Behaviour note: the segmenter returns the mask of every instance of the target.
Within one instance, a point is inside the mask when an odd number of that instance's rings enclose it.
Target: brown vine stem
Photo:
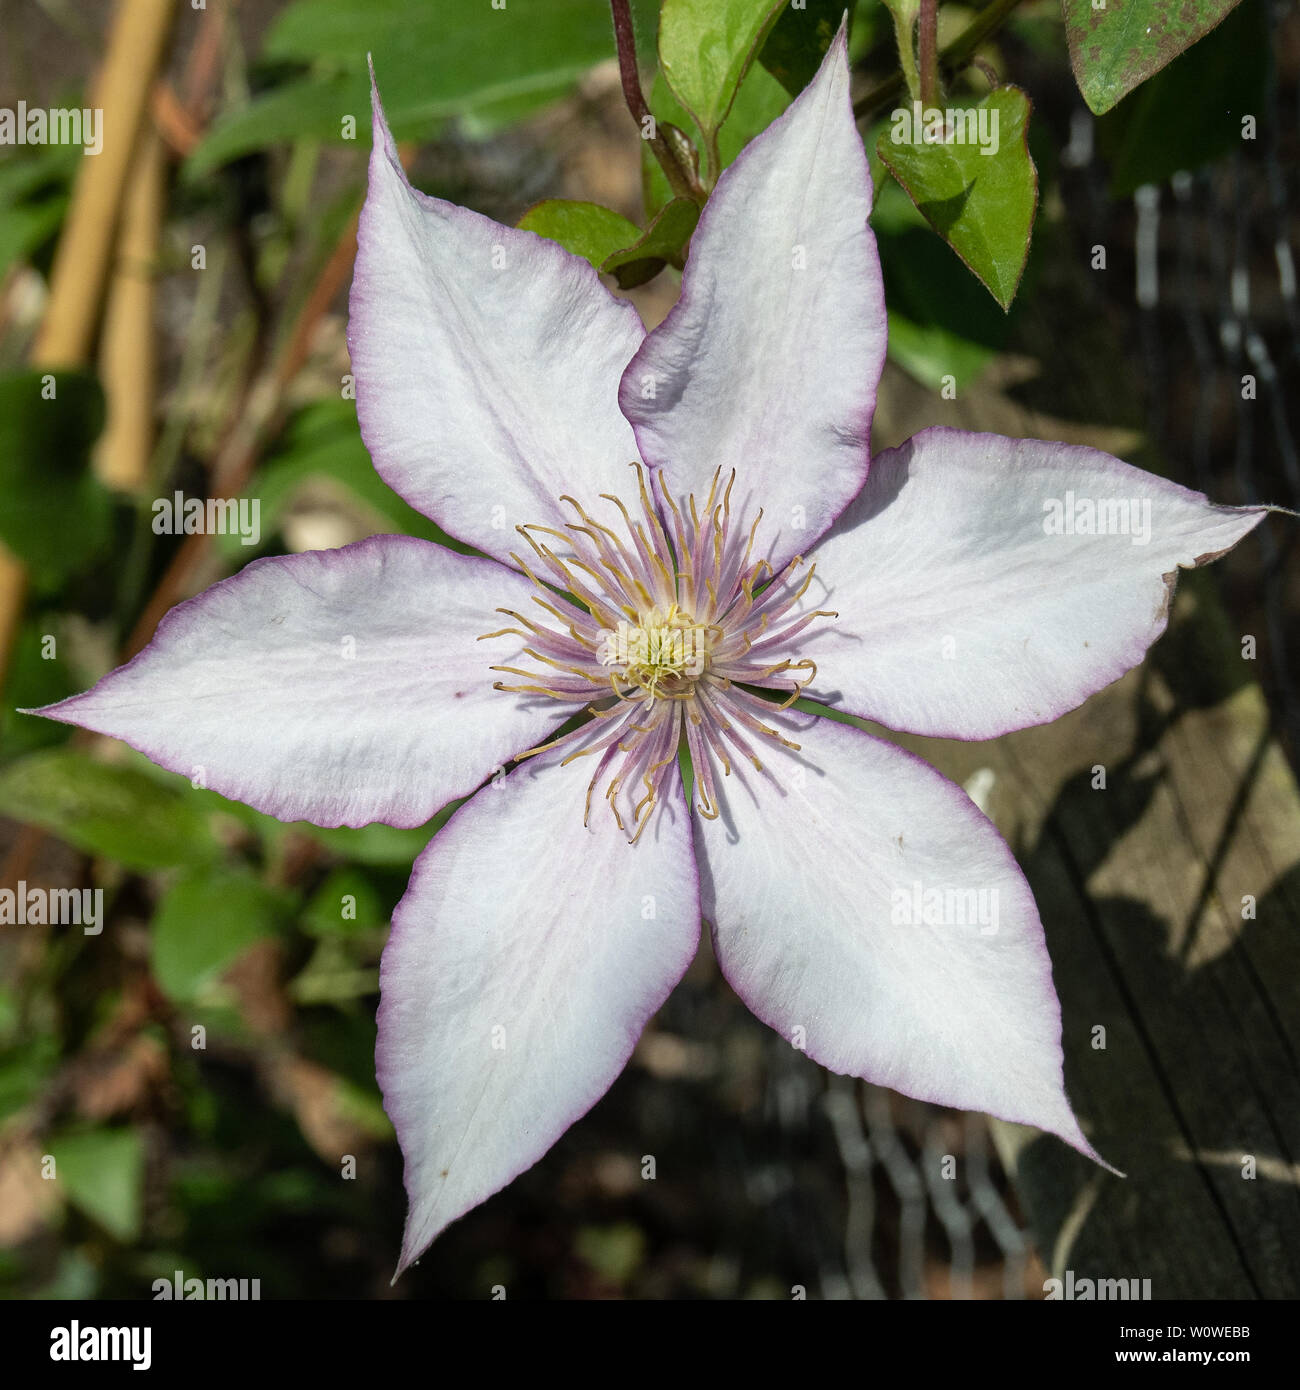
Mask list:
[[[991,0],[966,29],[940,51],[938,66],[941,71],[951,74],[966,65],[981,45],[1002,27],[1022,0]],[[880,107],[894,100],[904,90],[905,82],[901,69],[871,89],[854,103],[854,115],[859,120],[871,115]]]
[[[937,49],[937,28],[938,0],[921,0],[920,6],[918,40],[918,54],[920,97],[924,111],[939,105],[939,83]]]
[[[674,193],[702,203],[708,192],[700,183],[694,171],[679,160],[673,148],[659,131],[656,119],[650,111],[642,90],[636,56],[634,28],[629,0],[610,0],[621,81],[625,102],[642,135],[648,142]]]

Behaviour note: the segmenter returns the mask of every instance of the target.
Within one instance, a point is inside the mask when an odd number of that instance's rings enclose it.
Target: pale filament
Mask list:
[[[733,753],[764,769],[756,750],[767,739],[797,750],[766,718],[793,703],[816,678],[815,662],[790,658],[791,644],[815,619],[837,615],[800,607],[816,570],[797,556],[778,572],[753,553],[761,511],[742,528],[734,524],[730,505],[736,477],[715,472],[706,499],[668,500],[662,512],[651,496],[645,467],[634,462],[639,494],[636,511],[608,493],[601,496],[618,509],[622,532],[592,517],[580,502],[568,495],[560,499],[575,515],[562,529],[535,524],[517,528],[532,553],[511,557],[536,588],[536,614],[498,609],[514,622],[480,638],[523,637],[525,665],[490,668],[521,679],[494,682],[498,690],[548,697],[568,705],[586,701],[587,724],[522,756],[566,746],[564,763],[590,756],[595,768],[587,789],[583,824],[587,824],[598,783],[620,829],[635,843],[649,822],[664,779],[684,745],[694,773],[697,810],[708,819],[718,816],[716,772],[730,776]],[[784,702],[765,699],[745,686],[785,694]]]

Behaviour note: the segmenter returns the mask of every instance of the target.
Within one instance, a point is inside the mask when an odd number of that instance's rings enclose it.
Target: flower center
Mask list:
[[[663,509],[651,497],[645,466],[635,462],[641,514],[636,517],[618,496],[601,494],[618,512],[600,522],[572,497],[560,498],[577,516],[562,529],[534,524],[517,528],[533,552],[532,560],[511,556],[535,586],[540,616],[499,609],[517,623],[479,640],[514,635],[525,639],[522,655],[535,665],[491,668],[523,679],[495,688],[587,707],[588,723],[522,756],[567,746],[566,763],[585,756],[594,759],[584,822],[597,784],[605,777],[605,797],[618,824],[634,843],[650,821],[664,777],[684,744],[694,775],[697,808],[705,817],[717,817],[715,773],[729,775],[734,752],[763,768],[752,741],[756,736],[798,749],[764,718],[794,702],[816,676],[815,662],[792,656],[799,635],[815,618],[837,616],[823,610],[807,612],[802,604],[816,569],[796,557],[779,572],[752,556],[761,510],[745,530],[733,525],[731,506],[734,472],[724,485],[718,470],[701,507],[692,495],[680,504],[665,492]]]
[[[615,630],[601,630],[600,659],[602,666],[613,669],[628,683],[654,698],[687,698],[708,666],[710,629],[673,603],[666,608],[652,607],[633,623],[621,620]]]

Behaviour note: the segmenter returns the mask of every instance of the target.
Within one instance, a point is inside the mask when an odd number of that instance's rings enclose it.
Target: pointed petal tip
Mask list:
[[[618,408],[618,383],[646,333],[634,305],[611,295],[593,266],[551,241],[414,189],[404,170],[372,70],[373,135],[367,195],[360,216],[347,331],[360,433],[381,480],[450,535],[512,567],[513,525],[524,522],[568,523],[555,498],[566,491],[593,498],[619,489],[624,476],[620,462],[637,453],[632,429]],[[504,508],[505,527],[480,501],[486,491]]]
[[[846,75],[849,70],[850,61],[849,52],[850,7],[846,7],[843,13],[840,25],[828,48],[828,52],[834,52],[843,59]]]
[[[776,569],[823,534],[859,492],[869,472],[871,423],[886,352],[886,316],[879,258],[870,222],[873,194],[869,160],[853,117],[846,27],[842,24],[811,81],[722,171],[696,226],[678,301],[630,360],[619,383],[619,406],[633,427],[641,458],[663,476],[673,497],[704,491],[715,467],[738,470],[738,508],[751,515],[763,509],[754,546]],[[800,517],[798,533],[779,517]],[[752,349],[738,355],[738,341]]]
[[[1270,508],[1220,506],[1199,493],[1089,446],[932,426],[874,457],[864,488],[813,551],[820,588],[809,595],[808,608],[837,608],[852,619],[813,634],[809,651],[827,685],[807,693],[900,732],[981,741],[1057,719],[1140,663],[1166,628],[1171,590],[1180,570],[1205,565],[1231,549],[1259,525]],[[959,662],[932,636],[928,595],[950,594],[945,620],[962,653]],[[1087,520],[1076,532],[1076,510]]]
[[[770,749],[767,775],[753,777],[742,765],[719,793],[725,819],[695,826],[706,871],[704,902],[721,974],[755,1015],[788,1039],[801,1030],[801,1050],[831,1071],[867,1080],[930,1104],[981,1113],[1055,1136],[1110,1171],[1118,1173],[1088,1142],[1068,1098],[1062,1064],[1061,1017],[1042,928],[1031,890],[1009,848],[967,795],[921,759],[856,729],[812,715],[772,715],[773,722],[802,745],[799,757]],[[977,931],[966,907],[932,921],[916,901],[924,883],[943,892],[974,893],[998,912],[996,931]],[[793,775],[795,766],[819,769],[818,822],[802,816],[804,779]],[[791,875],[782,865],[818,864],[817,875]]]
[[[401,1277],[412,1267],[417,1264],[424,1251],[436,1240],[436,1235],[418,1249],[413,1249],[408,1246],[409,1235],[410,1217],[408,1212],[406,1227],[403,1236],[403,1241],[394,1273],[390,1281],[390,1288],[395,1287]]]
[[[306,820],[327,829],[380,823],[410,829],[423,825],[447,802],[473,792],[495,768],[538,740],[551,726],[555,711],[512,704],[494,692],[475,644],[485,613],[512,592],[521,606],[531,598],[531,586],[490,560],[460,555],[412,537],[376,536],[339,549],[260,559],[165,614],[151,642],[132,660],[101,678],[91,689],[32,713],[122,741],[163,768],[190,779],[201,769],[206,787],[286,823]],[[339,635],[357,633],[357,648],[341,649]]]
[[[416,862],[407,890],[397,907],[381,964],[376,1075],[403,1154],[409,1207],[397,1275],[413,1264],[447,1227],[531,1168],[607,1091],[624,1069],[640,1035],[695,957],[699,933],[698,874],[679,780],[664,797],[674,811],[660,838],[644,837],[632,852],[610,817],[583,829],[582,808],[590,771],[554,750],[522,765],[457,811]],[[648,897],[654,901],[655,933],[637,930]],[[556,998],[568,1007],[556,1015]]]
[[[1116,1177],[1122,1179],[1128,1175],[1110,1163],[1098,1153],[1072,1114],[1072,1125],[1064,1125],[1057,1129],[1044,1130],[1060,1139],[1084,1157],[1092,1161]]]
[[[93,685],[88,690],[71,695],[43,706],[35,707],[15,707],[16,713],[51,719],[71,725],[80,725],[80,721],[70,712],[83,703],[93,690]]]
[[[77,713],[87,705],[106,676],[90,688],[44,706],[15,708],[17,713],[48,719],[95,733],[106,732],[93,723],[87,722],[87,715]],[[133,747],[128,738],[122,741]]]
[[[405,172],[401,165],[394,138],[387,122],[372,56],[368,55],[367,60],[370,80],[372,115],[372,169],[374,159],[382,150],[404,183],[407,182]]]
[[[399,1255],[390,1287],[394,1286],[407,1271],[415,1267],[438,1240],[465,1212],[454,1212],[442,1220],[430,1221],[428,1212],[419,1213],[423,1218],[417,1230],[416,1221],[418,1209],[417,1195],[407,1187],[408,1208],[404,1224]]]

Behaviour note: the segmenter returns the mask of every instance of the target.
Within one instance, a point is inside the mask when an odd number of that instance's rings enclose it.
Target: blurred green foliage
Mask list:
[[[68,186],[82,154],[72,145],[31,146],[23,158],[11,157],[0,162],[0,275],[47,245],[61,224],[67,206]]]
[[[95,378],[85,373],[25,371],[0,378],[0,539],[26,566],[31,582],[40,590],[55,588],[101,555],[111,539],[109,495],[88,470],[90,451],[104,424],[104,402]]]
[[[411,5],[408,0],[297,0],[283,11],[264,43],[260,60],[277,79],[245,106],[218,119],[190,162],[192,177],[274,141],[312,138],[365,141],[370,105],[366,55],[370,55],[396,138],[428,135],[438,123],[473,116],[482,131],[516,121],[565,93],[588,68],[610,56],[611,40],[609,13],[604,0],[514,0],[506,10],[485,3],[458,6],[453,13],[441,5]]]
[[[164,786],[136,766],[107,764],[69,747],[36,751],[0,769],[0,813],[49,831],[86,854],[106,856],[129,868],[142,870],[204,863],[216,857],[219,848],[202,813],[178,789],[183,779],[172,779],[176,785]]]

